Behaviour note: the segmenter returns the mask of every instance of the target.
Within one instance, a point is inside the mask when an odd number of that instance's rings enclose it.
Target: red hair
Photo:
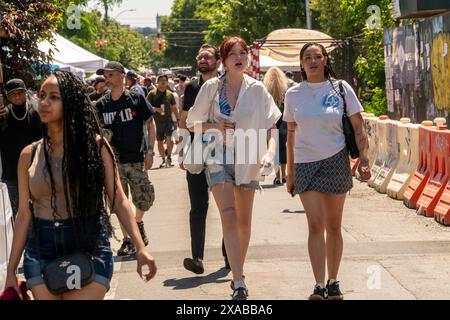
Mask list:
[[[243,49],[245,51],[249,54],[249,49],[247,44],[245,40],[239,37],[231,37],[226,39],[225,39],[220,46],[220,54],[222,61],[222,62],[225,67],[225,61],[227,58],[229,53],[236,44],[239,44]]]

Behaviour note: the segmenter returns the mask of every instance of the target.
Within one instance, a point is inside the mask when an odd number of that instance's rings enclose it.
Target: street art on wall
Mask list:
[[[398,119],[402,117],[409,117],[414,122],[419,122],[437,117],[446,117],[449,124],[450,110],[450,55],[449,51],[450,41],[450,14],[426,19],[418,23],[393,29],[386,29],[384,35],[385,55],[386,91],[388,102],[388,114],[391,118]]]

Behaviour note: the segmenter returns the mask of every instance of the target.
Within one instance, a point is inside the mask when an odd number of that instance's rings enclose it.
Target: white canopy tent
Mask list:
[[[51,50],[53,51],[53,59],[55,64],[62,63],[66,65],[83,69],[86,73],[94,72],[98,69],[104,67],[108,61],[88,51],[66,39],[59,34],[55,34],[55,44],[53,45],[46,41],[39,43],[38,46],[41,51],[47,53]]]
[[[336,40],[324,33],[315,30],[303,29],[280,29],[272,32],[264,39],[264,43],[260,49],[260,71],[265,72],[271,67],[278,67],[285,71],[300,71],[299,52],[306,42],[317,42],[322,44],[329,53],[336,48]]]
[[[57,69],[65,71],[69,71],[83,79],[84,79],[86,75],[84,69],[80,68],[65,64],[61,62],[54,60],[53,59],[53,63],[51,67],[53,71],[54,70]]]

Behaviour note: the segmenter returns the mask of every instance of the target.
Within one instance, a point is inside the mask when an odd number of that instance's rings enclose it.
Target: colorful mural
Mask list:
[[[411,118],[413,122],[419,122],[437,117],[446,117],[450,124],[450,57],[449,49],[450,43],[450,14],[447,14],[426,19],[413,25],[384,30],[385,52],[386,90],[388,101],[388,115],[395,120],[405,116]]]

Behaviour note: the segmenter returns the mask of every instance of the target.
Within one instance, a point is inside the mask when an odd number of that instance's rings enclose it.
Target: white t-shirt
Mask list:
[[[343,101],[339,93],[338,80],[333,80],[334,89],[329,80],[319,83],[302,82],[294,86],[287,91],[285,99],[285,106],[283,118],[286,122],[294,122],[297,124],[295,132],[294,159],[294,163],[307,163],[322,160],[330,157],[342,150],[345,146],[345,140],[342,127],[343,105]],[[351,86],[346,82],[342,80],[347,106],[347,114],[349,117],[360,112],[364,111]]]

